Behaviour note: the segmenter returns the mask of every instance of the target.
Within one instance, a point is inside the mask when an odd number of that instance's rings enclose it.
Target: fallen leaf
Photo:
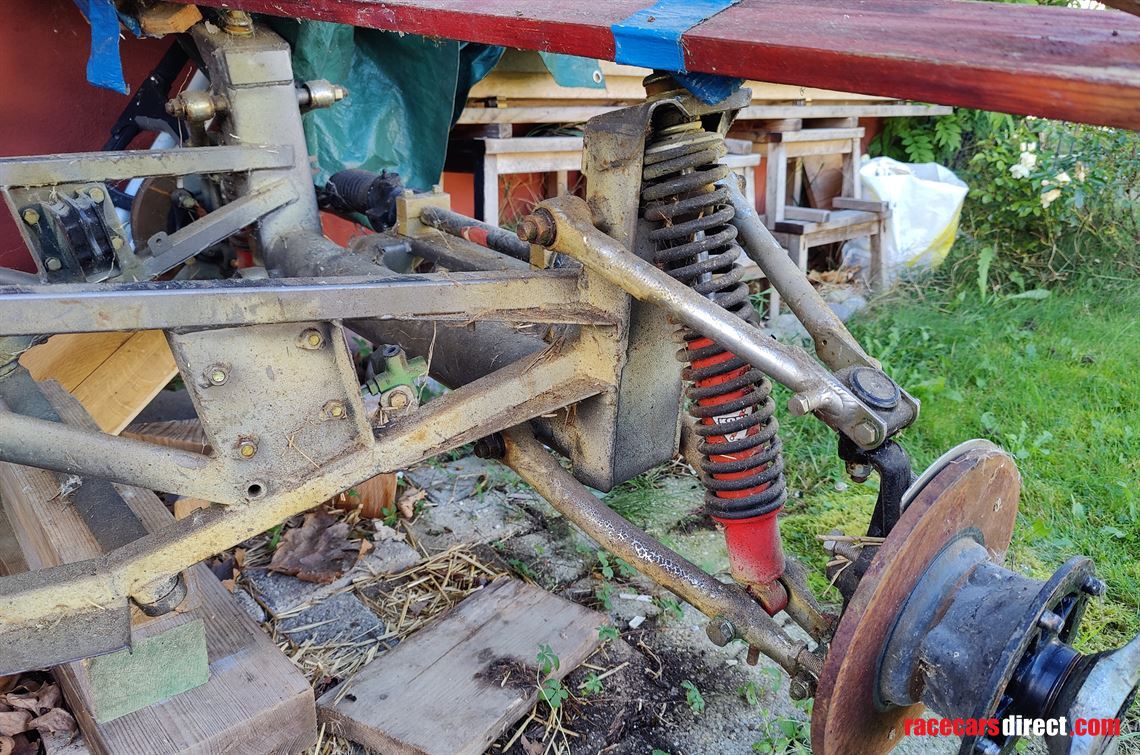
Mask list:
[[[402,542],[406,540],[406,533],[397,530],[381,522],[375,522],[373,542],[383,542],[391,540]]]
[[[0,755],[11,755],[15,746],[15,742],[13,738],[6,736],[0,736]]]
[[[3,697],[3,702],[13,709],[19,709],[29,711],[34,715],[38,715],[42,709],[39,702],[39,695],[35,693],[9,693]]]
[[[25,710],[15,710],[17,711],[0,712],[0,735],[7,736],[12,736],[28,730],[28,723],[33,715]]]
[[[33,728],[39,731],[46,731],[54,733],[63,733],[74,731],[77,727],[75,720],[69,713],[61,708],[53,708],[42,715],[28,722],[29,728]]]
[[[355,564],[361,549],[359,544],[349,540],[349,527],[347,523],[337,521],[324,510],[307,514],[301,527],[290,529],[283,536],[273,556],[269,567],[272,571],[292,575],[304,581],[319,583],[328,583],[334,581]]]
[[[61,699],[61,692],[58,684],[45,684],[38,693],[40,701],[41,710],[48,710],[52,708],[58,707]]]
[[[0,676],[0,694],[6,693],[14,688],[17,684],[19,680],[19,675],[11,675],[9,676]]]
[[[409,520],[413,518],[415,514],[415,504],[422,500],[426,497],[426,491],[418,489],[409,488],[400,497],[396,505],[402,517]]]

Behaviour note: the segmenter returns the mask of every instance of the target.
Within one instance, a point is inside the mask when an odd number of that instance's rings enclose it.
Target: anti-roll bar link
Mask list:
[[[901,424],[888,423],[856,397],[839,378],[802,350],[779,343],[764,333],[635,255],[618,242],[594,227],[588,205],[578,197],[568,195],[544,201],[519,227],[519,236],[576,259],[588,268],[636,298],[659,306],[678,322],[711,339],[795,392],[788,409],[797,416],[812,412],[828,425],[844,434],[863,449],[879,447],[894,431],[914,420],[913,414],[903,417]]]

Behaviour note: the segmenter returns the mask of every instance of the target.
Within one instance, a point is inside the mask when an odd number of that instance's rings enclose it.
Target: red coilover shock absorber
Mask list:
[[[749,586],[768,612],[774,614],[786,605],[786,592],[778,581],[785,563],[776,519],[787,497],[770,381],[764,374],[711,340],[687,329],[680,332],[684,347],[677,356],[685,362],[690,414],[697,420],[706,509],[724,528],[733,578]],[[716,161],[726,153],[723,135],[704,130],[698,119],[685,119],[678,110],[660,108],[657,114],[672,118],[672,122],[656,124],[645,152],[642,191],[643,217],[655,227],[648,235],[655,248],[655,262],[672,276],[753,325],[759,321],[736,263],[742,251],[736,241],[736,230],[730,222],[735,213],[725,190],[714,185],[729,174],[729,169]]]

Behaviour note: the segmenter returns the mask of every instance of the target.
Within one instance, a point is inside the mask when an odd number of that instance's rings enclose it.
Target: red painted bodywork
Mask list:
[[[691,70],[783,83],[1140,129],[1140,18],[1116,11],[938,0],[743,0],[687,32],[683,40],[687,67]],[[360,26],[613,60],[614,46],[610,25],[651,4],[650,0],[609,0],[591,3],[560,0],[388,0],[195,0],[201,5],[234,6],[274,15],[336,21]]]

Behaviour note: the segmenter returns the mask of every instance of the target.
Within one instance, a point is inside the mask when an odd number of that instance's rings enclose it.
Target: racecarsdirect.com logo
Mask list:
[[[1003,719],[949,718],[917,718],[904,720],[904,735],[911,736],[995,737],[1054,736],[1118,736],[1120,732],[1120,720],[1115,718],[1069,719],[1063,717],[1051,718],[1029,718],[1015,715]]]

